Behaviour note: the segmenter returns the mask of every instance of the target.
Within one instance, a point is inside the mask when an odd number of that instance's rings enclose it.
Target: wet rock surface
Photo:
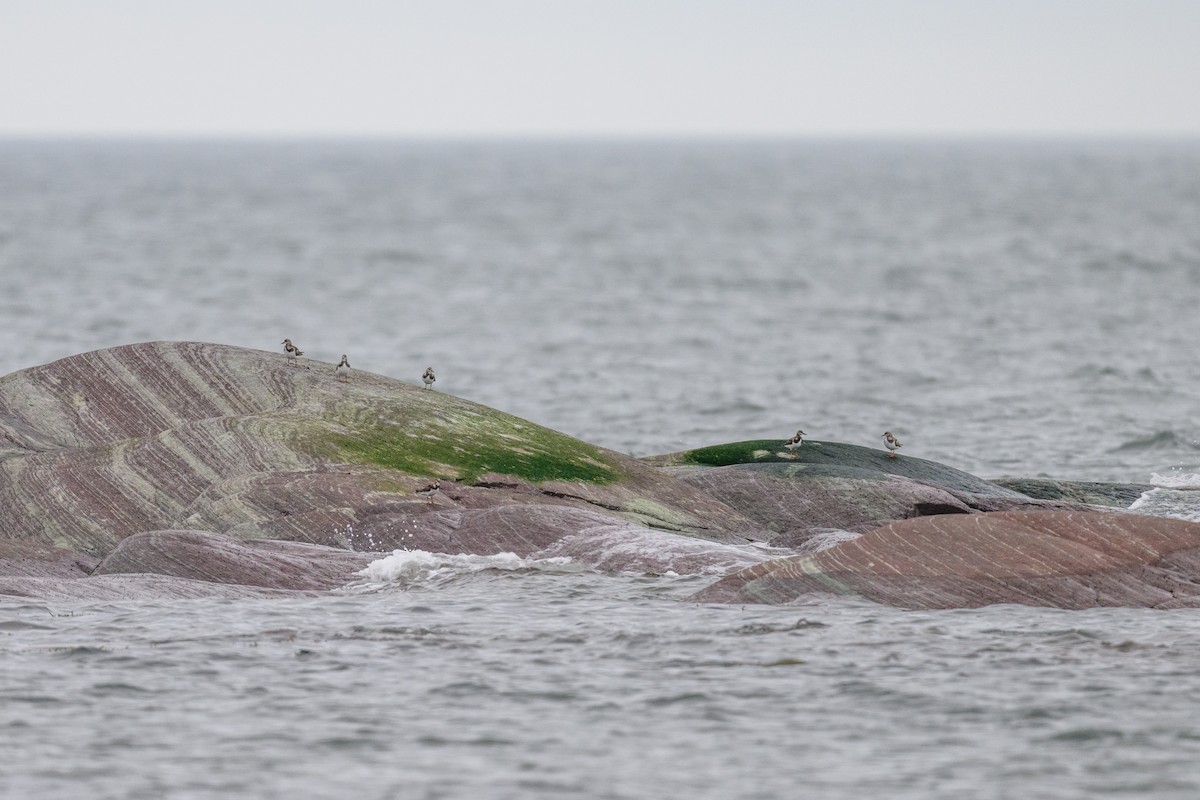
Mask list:
[[[786,450],[783,440],[753,440],[718,445],[648,458],[646,462],[661,466],[722,467],[734,465],[757,465],[780,464],[794,466],[796,475],[805,470],[814,470],[815,474],[842,475],[850,477],[897,476],[949,491],[989,496],[1009,496],[1014,498],[1029,499],[1019,493],[952,467],[912,456],[900,455],[890,459],[886,450],[868,448],[845,443],[808,440],[795,450]]]
[[[333,589],[349,583],[356,572],[376,558],[376,554],[356,552],[301,542],[271,540],[244,541],[225,535],[195,530],[170,530],[139,533],[124,539],[116,549],[95,568],[91,575],[153,574],[206,582],[298,591],[316,591]]]
[[[1058,480],[1043,478],[1001,478],[992,481],[998,485],[1036,499],[1082,503],[1120,508],[1128,508],[1146,492],[1154,488],[1153,484]]]
[[[1075,609],[1103,606],[1134,606],[1166,608],[1200,605],[1200,523],[1131,514],[1096,512],[1028,511],[928,517],[889,524],[850,541],[809,556],[790,557],[762,563],[726,577],[693,598],[701,602],[785,604],[824,594],[854,594],[884,604],[916,609],[958,608],[1007,603]]]
[[[945,514],[971,514],[992,511],[1043,508],[1081,508],[1080,504],[1037,500],[1001,489],[987,494],[945,488],[892,473],[831,465],[767,463],[708,467],[666,467],[677,477],[726,504],[768,531],[768,540],[773,546],[800,547],[813,535],[828,528],[861,533],[896,520]]]

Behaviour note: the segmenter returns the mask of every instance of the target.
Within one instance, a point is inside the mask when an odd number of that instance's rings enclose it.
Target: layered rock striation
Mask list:
[[[822,595],[854,595],[890,605],[915,609],[949,609],[1007,603],[1074,609],[1108,606],[1168,608],[1200,606],[1200,524],[1180,520],[1102,512],[1031,511],[936,516],[891,523],[853,540],[812,555],[783,558],[746,568],[699,592],[694,599],[701,602],[787,604]]]
[[[281,540],[344,550],[381,552],[404,546],[476,553],[535,551],[580,530],[582,509],[638,531],[666,531],[684,546],[697,539],[733,545],[754,537],[755,525],[712,497],[643,463],[466,400],[360,370],[338,382],[331,365],[312,361],[297,369],[278,354],[212,344],[155,342],[82,354],[0,378],[0,575],[57,578],[112,574],[115,570],[181,577],[178,565],[208,549],[227,548],[227,541]],[[315,589],[301,575],[259,566],[271,578],[262,588],[304,590]],[[248,574],[199,571],[188,578],[253,586]],[[326,554],[348,572],[362,559],[338,559]],[[185,530],[221,538],[187,539]],[[283,555],[258,548],[264,558],[283,559]],[[121,545],[125,560],[111,561]],[[426,491],[438,479],[439,492]]]

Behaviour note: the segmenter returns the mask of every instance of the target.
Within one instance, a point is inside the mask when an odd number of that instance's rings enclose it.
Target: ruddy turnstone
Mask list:
[[[340,380],[348,380],[349,373],[351,366],[348,361],[347,355],[343,354],[341,357],[341,361],[335,366],[335,376]]]
[[[792,450],[801,446],[803,442],[803,437],[807,435],[804,431],[798,430],[796,434],[785,443],[785,448]]]
[[[422,379],[427,389],[430,388],[436,379],[433,368],[428,366],[422,375]]]
[[[288,364],[292,366],[298,366],[298,357],[302,356],[303,352],[291,342],[290,338],[285,338],[282,343],[288,360]]]
[[[890,431],[883,434],[885,446],[889,451],[889,458],[895,458],[895,450],[902,446],[900,440],[896,438]]]
[[[440,479],[435,479],[434,481],[423,489],[416,492],[417,496],[424,496],[429,498],[432,503],[434,498],[439,493],[440,489]]]

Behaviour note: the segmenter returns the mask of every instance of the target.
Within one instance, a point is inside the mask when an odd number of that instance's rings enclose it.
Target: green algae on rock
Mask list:
[[[623,478],[622,468],[599,448],[550,429],[443,392],[415,392],[397,380],[395,392],[364,397],[348,385],[343,396],[326,405],[298,445],[315,456],[351,464],[370,464],[415,475],[451,479],[473,483],[486,474],[510,475],[532,483],[551,481],[610,483]]]
[[[616,466],[603,457],[598,448],[555,432],[497,414],[483,418],[478,424],[464,426],[380,424],[358,429],[349,434],[332,434],[331,440],[346,463],[368,463],[413,474],[455,479],[470,483],[489,473],[507,474],[534,483],[553,481],[608,483],[617,480],[620,474]]]
[[[811,469],[822,475],[840,474],[861,479],[883,479],[892,474],[953,491],[989,495],[1024,496],[1019,493],[946,465],[907,455],[890,458],[884,450],[837,442],[806,440],[802,446],[790,451],[783,447],[785,440],[752,440],[717,445],[648,458],[646,462],[662,467],[690,465],[708,467],[720,467],[745,464],[787,464],[795,467],[794,476]]]

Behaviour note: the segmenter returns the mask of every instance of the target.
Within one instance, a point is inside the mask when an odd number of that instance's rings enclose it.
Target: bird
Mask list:
[[[427,367],[422,376],[422,379],[427,389],[431,387],[436,378],[432,367]]]
[[[889,430],[882,435],[885,442],[885,446],[889,451],[889,458],[895,458],[895,450],[901,447],[902,445],[899,439],[894,436]]]
[[[428,497],[432,503],[434,498],[439,493],[440,492],[440,479],[435,479],[433,482],[424,488],[416,492],[416,495]]]
[[[801,446],[803,442],[803,437],[806,435],[804,431],[798,430],[795,436],[787,440],[784,446],[789,450],[793,450]]]
[[[335,376],[340,380],[348,380],[349,372],[351,368],[346,354],[342,354],[340,362],[335,367]]]
[[[290,338],[285,338],[282,343],[288,360],[288,364],[292,366],[298,366],[298,357],[302,356],[303,352],[291,342]]]

